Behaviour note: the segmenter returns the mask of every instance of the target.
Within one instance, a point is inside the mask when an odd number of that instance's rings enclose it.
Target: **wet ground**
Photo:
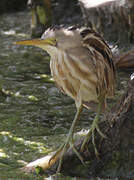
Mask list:
[[[0,179],[41,179],[45,178],[45,175],[41,176],[37,176],[36,174],[25,174],[19,169],[29,162],[37,159],[52,151],[54,151],[64,139],[66,134],[67,134],[76,110],[72,99],[64,95],[56,88],[50,75],[49,62],[49,56],[42,50],[34,47],[18,46],[12,43],[21,39],[29,39],[30,30],[30,15],[26,12],[18,12],[20,13],[5,14],[0,16],[0,85],[1,89],[0,96]],[[94,116],[94,112],[84,110],[81,120],[76,128],[76,133],[83,129],[88,129],[90,123]],[[123,92],[124,87],[126,87],[130,72],[120,72],[119,75],[121,82],[119,79],[119,85],[116,92],[117,96]],[[77,178],[63,177],[61,179],[68,180]],[[95,180],[103,180],[99,178],[94,179]],[[113,179],[117,180],[118,178]]]

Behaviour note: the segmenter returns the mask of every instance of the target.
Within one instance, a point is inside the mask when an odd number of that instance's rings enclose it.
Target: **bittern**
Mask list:
[[[59,172],[61,167],[63,156],[66,151],[70,146],[71,147],[83,164],[83,159],[79,153],[74,146],[73,135],[75,126],[80,117],[81,112],[83,107],[89,108],[96,107],[96,116],[84,140],[81,149],[83,151],[85,146],[91,137],[95,152],[95,154],[98,155],[98,153],[95,142],[95,132],[98,132],[103,138],[106,137],[100,130],[98,125],[99,121],[99,116],[101,112],[106,106],[106,99],[114,95],[114,85],[115,75],[114,65],[112,59],[112,54],[110,48],[101,36],[93,30],[86,28],[65,28],[56,28],[46,30],[40,39],[31,40],[27,40],[16,42],[16,44],[29,45],[36,46],[43,49],[48,52],[51,57],[50,64],[51,73],[57,86],[59,87],[61,91],[65,93],[74,99],[76,105],[77,111],[72,124],[68,135],[65,143],[59,148],[62,152],[60,157],[58,169],[57,171]],[[52,158],[55,158],[55,154]],[[57,153],[60,151],[58,149]]]

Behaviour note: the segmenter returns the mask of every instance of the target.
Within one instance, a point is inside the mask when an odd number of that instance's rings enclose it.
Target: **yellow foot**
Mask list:
[[[75,147],[74,146],[73,140],[69,140],[69,139],[68,137],[66,143],[61,146],[60,147],[56,152],[51,158],[49,162],[50,163],[52,162],[50,161],[55,161],[55,158],[57,158],[57,156],[60,152],[59,161],[59,162],[56,174],[60,172],[63,159],[63,157],[65,153],[69,148],[69,147],[72,148],[72,149],[79,159],[84,166],[85,164],[82,157]]]
[[[66,141],[58,150],[55,154],[50,160],[49,162],[51,163],[51,161],[55,162],[55,159],[59,153],[60,151],[60,155],[58,159],[59,159],[59,164],[57,169],[57,173],[56,174],[60,172],[63,159],[63,157],[65,153],[69,147],[72,148],[72,149],[77,156],[80,160],[83,165],[85,165],[82,157],[74,146],[73,135],[74,129],[77,121],[79,120],[81,111],[82,111],[82,107],[83,107],[81,103],[79,107],[77,107],[77,111],[73,121],[68,135]]]
[[[85,146],[88,142],[90,138],[92,138],[92,142],[93,144],[96,156],[97,158],[99,155],[99,153],[96,147],[95,138],[95,129],[96,129],[98,133],[99,133],[102,138],[107,138],[100,130],[98,124],[98,116],[96,116],[91,126],[91,127],[84,140],[81,147],[81,151],[83,151],[85,147]]]

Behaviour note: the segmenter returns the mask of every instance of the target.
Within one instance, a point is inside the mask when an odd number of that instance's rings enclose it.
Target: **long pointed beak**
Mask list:
[[[20,45],[29,45],[38,46],[51,45],[55,45],[55,43],[54,39],[49,38],[47,39],[37,39],[27,40],[19,41],[15,42],[15,44]]]

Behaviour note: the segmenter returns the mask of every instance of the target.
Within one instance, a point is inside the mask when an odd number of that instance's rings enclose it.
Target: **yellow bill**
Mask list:
[[[28,45],[39,46],[43,45],[41,46],[46,45],[55,45],[56,43],[55,39],[53,38],[50,38],[46,39],[37,39],[27,40],[19,41],[15,42],[15,44],[20,45]]]

